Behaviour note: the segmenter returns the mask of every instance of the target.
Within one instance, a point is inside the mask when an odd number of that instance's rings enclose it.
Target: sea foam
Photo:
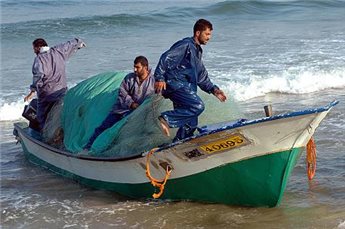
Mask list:
[[[22,113],[24,109],[24,107],[27,103],[24,102],[23,99],[20,99],[20,100],[12,102],[8,102],[1,100],[0,101],[0,121],[6,121],[17,120],[21,118],[22,118]]]
[[[275,74],[264,76],[251,75],[233,76],[234,75],[226,72],[214,72],[210,71],[210,75],[217,75],[217,77],[212,79],[219,87],[232,96],[234,100],[241,101],[245,101],[256,97],[263,96],[269,93],[303,94],[316,92],[328,89],[345,88],[345,69],[337,69],[339,70],[325,71],[316,71],[302,70],[298,72],[286,70],[280,74]],[[25,102],[21,99],[14,101],[6,101],[2,98],[0,101],[0,121],[8,121],[20,119],[24,108]],[[71,88],[77,84],[74,83],[69,85]]]
[[[269,75],[264,77],[250,76],[233,79],[225,73],[222,74],[222,80],[216,80],[216,83],[225,91],[233,96],[235,100],[244,101],[270,93],[304,94],[335,88],[345,88],[345,69],[341,70],[336,70],[328,72],[324,71],[315,72],[313,71],[301,71],[297,73],[291,73],[287,71],[284,72],[280,75]]]

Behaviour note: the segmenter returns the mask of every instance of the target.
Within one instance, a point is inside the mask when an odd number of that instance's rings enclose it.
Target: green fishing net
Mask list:
[[[152,149],[156,147],[171,143],[176,133],[176,129],[171,129],[171,137],[166,137],[161,131],[158,118],[161,112],[172,109],[172,103],[169,99],[165,99],[159,95],[153,95],[149,97],[134,111],[98,136],[89,151],[85,152],[83,149],[96,128],[100,125],[109,113],[118,96],[118,89],[122,81],[126,74],[122,72],[116,73],[103,73],[90,78],[80,83],[69,90],[65,97],[61,117],[61,124],[64,134],[64,145],[65,149],[75,154],[86,153],[90,156],[124,158],[134,156]],[[199,118],[199,126],[208,124],[234,120],[241,116],[236,105],[231,99],[225,103],[221,103],[213,96],[199,91],[200,96],[204,101],[206,106],[205,110]]]
[[[115,73],[112,72],[108,73],[103,73],[90,78],[80,83],[68,91],[64,98],[64,103],[61,120],[63,131],[64,129],[64,145],[67,150],[73,153],[77,153],[83,150],[83,148],[87,143],[94,131],[102,122],[108,114],[116,100],[118,95],[118,88],[126,74],[122,72]]]

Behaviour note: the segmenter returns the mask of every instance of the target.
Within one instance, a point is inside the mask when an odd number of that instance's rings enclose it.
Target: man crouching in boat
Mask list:
[[[39,125],[39,129],[42,130],[45,124],[46,119],[49,112],[54,105],[56,103],[64,96],[67,90],[66,73],[65,68],[66,62],[77,50],[86,46],[82,40],[78,38],[74,39],[50,48],[45,40],[41,38],[39,38],[33,41],[33,49],[36,56],[32,68],[33,78],[33,82],[30,86],[30,92],[24,99],[24,101],[30,101],[37,91],[37,118]]]
[[[149,66],[147,58],[143,56],[137,56],[134,61],[134,72],[126,75],[121,84],[119,90],[118,98],[111,111],[101,125],[95,129],[95,131],[84,148],[84,149],[89,150],[96,139],[103,131],[111,127],[138,107],[146,98],[154,93],[154,79],[153,75]]]

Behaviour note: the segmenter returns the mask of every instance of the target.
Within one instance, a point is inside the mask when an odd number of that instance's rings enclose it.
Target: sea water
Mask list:
[[[48,0],[44,1],[30,0],[7,1],[1,0],[1,88],[0,94],[1,158],[1,187],[1,228],[345,228],[345,27],[345,1],[288,1],[263,0],[251,1],[173,1],[153,0],[149,1],[71,0]],[[300,159],[290,178],[281,205],[275,208],[247,208],[224,205],[186,202],[148,201],[131,200],[113,193],[90,189],[31,164],[25,159],[21,145],[17,145],[12,133],[14,122],[23,121],[21,116],[24,105],[23,99],[28,92],[32,79],[31,69],[34,56],[31,43],[35,38],[42,37],[52,46],[76,37],[84,39],[88,47],[77,52],[67,63],[68,86],[72,87],[83,80],[102,72],[113,71],[132,71],[134,58],[140,54],[147,57],[153,70],[158,62],[160,55],[179,39],[191,36],[194,23],[198,18],[205,18],[211,21],[214,27],[212,39],[204,48],[203,60],[211,79],[230,97],[225,107],[211,95],[205,98],[206,105],[211,103],[215,116],[231,112],[246,118],[264,117],[263,105],[272,104],[274,114],[322,106],[334,100],[340,101],[321,124],[314,135],[318,151],[316,177],[308,182],[305,169],[305,153]],[[201,116],[202,121],[213,120],[210,116]]]

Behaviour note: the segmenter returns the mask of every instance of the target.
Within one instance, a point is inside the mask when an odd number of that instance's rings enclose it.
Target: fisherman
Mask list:
[[[170,127],[175,128],[179,128],[173,142],[193,136],[198,124],[198,116],[204,111],[204,103],[197,94],[197,86],[207,93],[212,93],[222,102],[226,101],[227,97],[222,90],[211,82],[206,69],[202,61],[202,50],[201,45],[206,45],[211,37],[213,28],[211,23],[204,19],[199,19],[195,24],[193,29],[194,35],[183,39],[175,43],[171,48],[161,55],[160,59],[155,71],[154,76],[156,81],[155,86],[156,93],[161,93],[165,98],[169,98],[173,103],[174,109],[161,113],[159,119],[163,132],[170,137]]]
[[[55,46],[50,48],[45,40],[41,38],[33,40],[33,50],[36,55],[32,68],[33,78],[33,82],[30,86],[30,92],[24,99],[24,101],[29,101],[37,92],[37,119],[39,123],[39,129],[42,130],[45,124],[46,119],[49,112],[55,103],[59,101],[65,94],[67,90],[66,73],[65,68],[66,62],[77,50],[86,46],[84,42],[81,39],[77,38]]]
[[[106,118],[99,127],[97,127],[88,142],[84,149],[89,150],[97,137],[105,130],[109,128],[136,109],[146,98],[154,93],[154,78],[151,70],[149,66],[147,58],[143,56],[137,56],[134,61],[134,72],[126,75],[121,84],[119,90],[118,98],[111,111]]]

